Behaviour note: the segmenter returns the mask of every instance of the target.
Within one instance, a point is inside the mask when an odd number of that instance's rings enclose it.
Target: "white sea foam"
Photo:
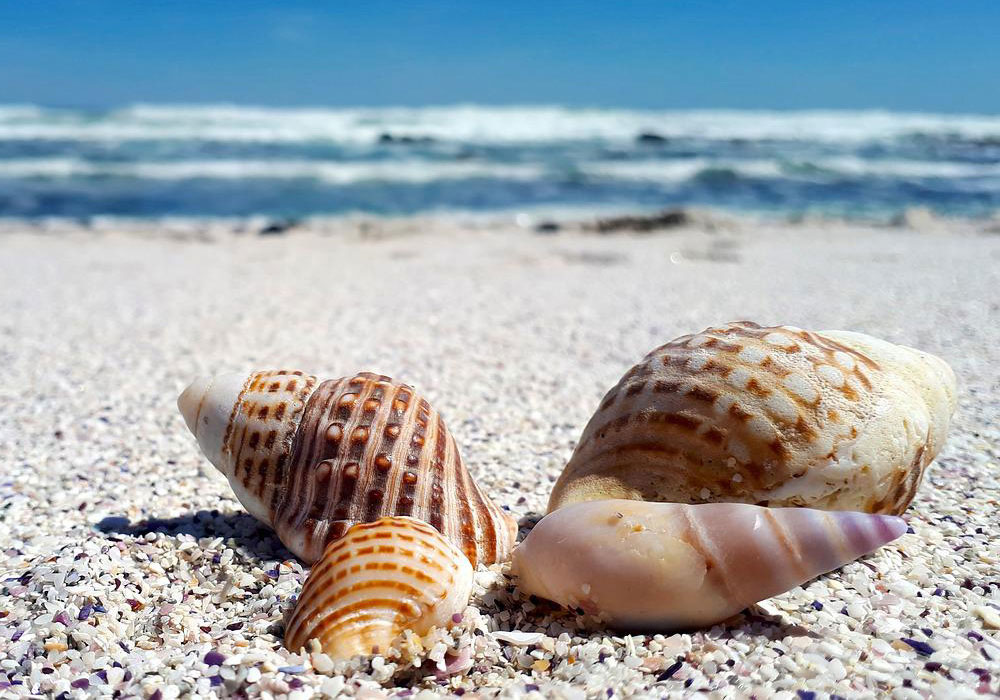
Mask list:
[[[454,179],[491,178],[518,180],[533,180],[544,176],[544,167],[533,165],[472,163],[466,162],[392,161],[366,162],[214,160],[124,163],[98,163],[72,158],[46,158],[37,159],[0,160],[0,177],[17,178],[123,177],[159,180],[214,179],[256,179],[261,178],[284,179],[308,178],[339,185],[370,181],[420,183]]]
[[[409,160],[345,162],[314,160],[189,160],[158,162],[97,162],[74,158],[0,159],[0,178],[40,178],[115,177],[160,180],[220,179],[312,179],[336,185],[371,182],[427,183],[437,181],[479,178],[525,181],[558,179],[577,173],[591,179],[668,184],[684,182],[710,171],[728,171],[739,177],[762,179],[809,179],[834,177],[943,178],[1000,178],[1000,164],[984,164],[926,161],[886,160],[867,160],[846,156],[822,159],[812,163],[782,164],[774,160],[726,160],[701,157],[688,159],[619,161],[615,160],[581,162],[568,172],[553,169],[539,163],[511,164],[489,162]]]
[[[867,160],[852,156],[820,158],[814,162],[785,163],[775,160],[756,159],[750,160],[712,159],[703,157],[680,160],[600,161],[581,164],[578,169],[589,176],[631,181],[643,181],[665,183],[685,181],[709,171],[727,171],[741,177],[761,179],[781,178],[788,179],[814,179],[820,177],[877,177],[906,179],[943,178],[951,179],[1000,177],[1000,164],[964,163],[945,161],[909,160]]]
[[[1000,139],[1000,116],[893,113],[881,111],[656,111],[551,107],[498,107],[464,106],[413,108],[288,109],[219,105],[177,106],[139,105],[101,114],[37,108],[29,105],[0,107],[0,140],[70,140],[91,141],[174,140],[253,142],[306,142],[373,143],[382,133],[430,137],[441,141],[491,144],[561,142],[582,140],[629,141],[642,132],[654,132],[668,138],[817,141],[855,143],[917,134],[970,139]]]
[[[685,181],[711,170],[726,170],[740,176],[762,178],[782,177],[780,165],[773,160],[750,160],[738,161],[701,158],[678,160],[597,161],[581,164],[580,170],[590,176],[629,181],[640,181],[664,183]]]
[[[888,159],[883,160],[858,158],[854,155],[821,159],[815,163],[816,167],[836,173],[852,176],[867,176],[905,178],[971,178],[1000,176],[1000,164],[941,161]]]
[[[0,122],[28,119],[37,119],[45,116],[47,111],[42,108],[34,105],[16,104],[10,104],[4,105],[0,104]]]

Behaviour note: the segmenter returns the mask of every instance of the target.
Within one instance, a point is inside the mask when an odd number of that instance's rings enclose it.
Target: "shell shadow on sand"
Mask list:
[[[237,550],[246,555],[262,560],[286,560],[296,558],[284,546],[273,531],[245,512],[221,512],[217,510],[202,510],[189,514],[168,518],[153,517],[133,523],[125,516],[108,516],[96,523],[95,528],[102,533],[138,537],[151,533],[160,533],[170,536],[185,534],[197,539],[208,538],[221,538],[233,541]]]

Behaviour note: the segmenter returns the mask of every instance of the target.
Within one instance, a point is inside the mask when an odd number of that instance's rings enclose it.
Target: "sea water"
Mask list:
[[[919,205],[950,215],[987,216],[1000,209],[1000,116],[914,114],[877,111],[651,111],[549,107],[482,107],[290,109],[211,105],[178,106],[140,105],[97,111],[0,105],[0,217],[172,216],[304,216],[361,213],[392,215],[453,211],[644,210],[684,205],[750,212],[884,218]]]

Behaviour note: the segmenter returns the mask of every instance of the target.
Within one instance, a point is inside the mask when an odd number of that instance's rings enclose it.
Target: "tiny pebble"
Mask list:
[[[214,651],[209,651],[203,658],[204,663],[209,666],[220,666],[226,661],[225,656],[218,652]]]
[[[541,633],[531,633],[518,631],[497,631],[492,633],[494,638],[500,641],[516,646],[530,646],[538,643],[543,639],[545,635]]]
[[[921,655],[928,656],[934,653],[935,650],[928,644],[921,641],[908,638],[903,638],[900,640],[911,647]]]
[[[974,613],[983,621],[984,626],[990,629],[1000,629],[1000,611],[990,606],[979,606],[974,609]]]
[[[671,665],[664,670],[657,678],[658,681],[663,681],[672,678],[675,673],[683,666],[683,661],[677,661]]]

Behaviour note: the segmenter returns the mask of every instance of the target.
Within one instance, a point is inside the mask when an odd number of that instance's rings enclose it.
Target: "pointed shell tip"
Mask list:
[[[177,399],[177,406],[188,428],[195,435],[199,410],[204,400],[206,394],[211,385],[213,377],[204,376],[196,379],[187,386]]]
[[[890,542],[897,539],[908,531],[909,527],[908,523],[901,517],[888,515],[881,515],[880,518],[887,531],[886,543]]]
[[[240,395],[246,378],[244,373],[229,373],[213,376],[201,377],[192,382],[181,394],[177,402],[178,408],[191,432],[195,435],[201,449],[211,462],[228,476],[228,470],[222,460],[223,443],[232,410]]]

